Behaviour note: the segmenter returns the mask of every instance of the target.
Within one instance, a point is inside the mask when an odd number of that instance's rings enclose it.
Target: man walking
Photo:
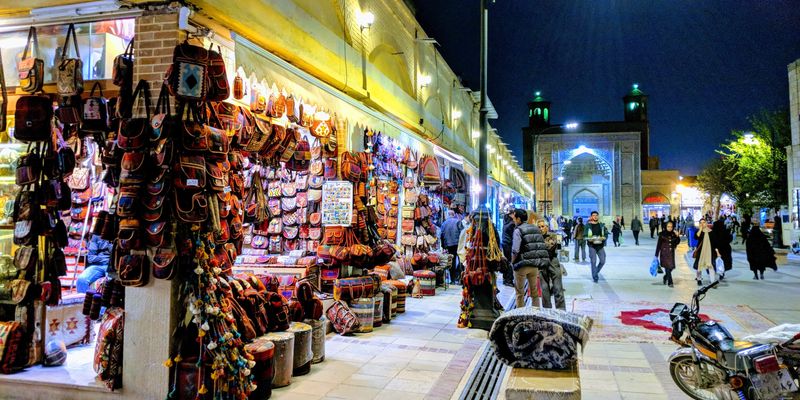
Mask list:
[[[448,253],[452,255],[451,272],[452,277],[456,277],[457,254],[459,239],[461,228],[460,220],[452,209],[447,211],[447,218],[443,223],[441,227],[440,234],[441,244]]]
[[[550,233],[547,225],[544,220],[540,220],[537,224],[542,234],[550,258],[550,262],[548,266],[539,270],[540,282],[542,293],[542,308],[552,308],[551,296],[555,298],[556,308],[565,310],[565,301],[562,277],[562,268],[557,256],[558,246],[559,248],[557,235]]]
[[[651,239],[655,239],[655,234],[658,233],[658,227],[659,229],[660,222],[656,216],[651,216],[649,220],[649,224],[651,235]]]
[[[539,269],[547,268],[550,263],[549,255],[541,233],[537,226],[526,223],[529,217],[524,209],[515,209],[513,218],[516,228],[513,233],[512,250],[512,262],[513,266],[516,297],[516,304],[517,308],[525,306],[525,283],[527,282],[533,306],[539,306],[538,292],[536,283],[539,275]]]
[[[514,208],[509,208],[504,215],[503,224],[502,239],[501,243],[504,256],[507,260],[512,260],[512,249],[513,235],[516,228],[513,217]],[[502,272],[503,285],[511,287],[514,287],[514,271],[510,268],[508,268]]]
[[[599,279],[599,273],[604,265],[606,258],[606,254],[604,248],[607,238],[608,232],[604,224],[599,221],[599,213],[593,210],[590,215],[590,219],[586,229],[586,236],[588,243],[592,277],[594,283],[598,283]]]
[[[642,228],[642,226],[641,222],[638,218],[638,216],[635,216],[633,220],[631,222],[630,227],[634,237],[635,241],[635,245],[639,246],[639,234]]]
[[[585,226],[582,217],[579,217],[577,220],[574,231],[574,261],[577,262],[579,261],[579,249],[581,254],[580,261],[585,263],[586,259],[586,249],[585,230]]]

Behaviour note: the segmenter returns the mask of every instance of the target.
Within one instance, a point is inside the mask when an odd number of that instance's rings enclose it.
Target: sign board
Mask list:
[[[353,218],[353,186],[352,182],[346,181],[330,181],[323,184],[321,206],[321,217],[323,226],[350,226]]]

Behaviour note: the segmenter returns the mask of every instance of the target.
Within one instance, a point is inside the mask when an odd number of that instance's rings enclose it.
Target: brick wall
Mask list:
[[[178,26],[178,14],[167,10],[145,13],[136,20],[135,52],[136,60],[134,70],[134,86],[141,78],[146,80],[150,83],[151,103],[155,105],[164,76],[172,61],[173,50],[181,36]]]

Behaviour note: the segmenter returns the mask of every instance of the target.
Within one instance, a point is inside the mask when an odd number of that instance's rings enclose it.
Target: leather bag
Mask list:
[[[36,28],[32,26],[29,29],[28,38],[26,42],[26,46],[22,54],[21,60],[17,65],[18,75],[20,83],[20,88],[27,93],[35,93],[42,90],[44,79],[44,60],[38,57],[40,54]]]
[[[360,325],[357,317],[343,301],[335,301],[328,309],[326,313],[327,318],[331,321],[336,331],[343,336],[357,331]]]
[[[14,138],[26,143],[38,141],[49,141],[51,137],[51,125],[54,114],[53,109],[52,102],[48,96],[42,96],[29,95],[27,96],[22,96],[17,100],[15,112],[15,125]]]
[[[65,97],[69,97],[81,94],[83,91],[83,75],[82,70],[83,64],[81,59],[74,24],[70,24],[68,28],[66,36],[62,49],[61,58],[57,70],[57,86],[59,95]],[[69,53],[70,36],[75,49],[76,58],[67,58]]]
[[[126,47],[125,51],[121,54],[115,57],[113,65],[112,76],[112,81],[114,85],[121,87],[127,87],[132,85],[133,79],[134,55],[134,38],[132,38]]]

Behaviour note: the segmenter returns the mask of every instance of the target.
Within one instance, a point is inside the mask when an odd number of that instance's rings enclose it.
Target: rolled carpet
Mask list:
[[[577,343],[584,347],[589,338],[589,334],[593,321],[590,317],[555,309],[540,309],[536,307],[516,308],[503,314],[495,321],[489,334],[491,345],[500,360],[510,366],[515,367],[539,369],[568,369],[577,362]]]

